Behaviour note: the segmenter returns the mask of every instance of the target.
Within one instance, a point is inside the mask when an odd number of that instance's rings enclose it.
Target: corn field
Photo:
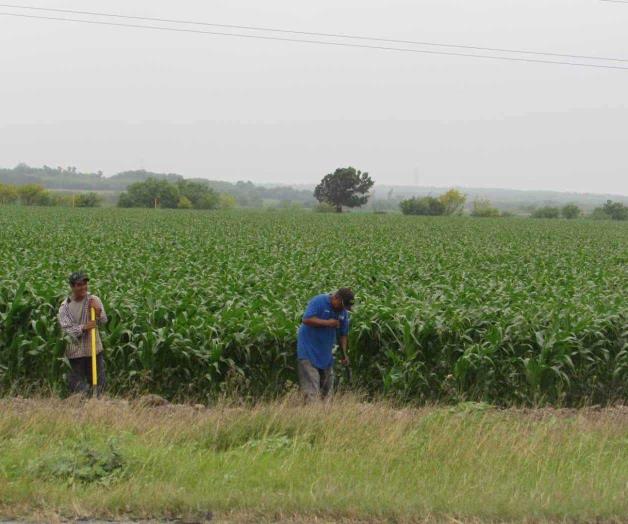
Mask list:
[[[294,385],[296,332],[306,303],[315,294],[351,285],[359,301],[353,316],[349,351],[353,364],[353,382],[341,384],[371,395],[415,402],[475,400],[505,405],[602,403],[628,399],[628,225],[608,222],[454,218],[356,214],[343,216],[297,212],[216,212],[103,209],[27,208],[0,206],[0,392],[7,394],[52,390],[63,394],[68,366],[55,314],[68,292],[66,277],[72,270],[85,269],[91,277],[90,290],[102,298],[110,320],[103,334],[110,392],[125,394],[152,392],[176,399],[206,399],[233,393],[249,398],[280,394]]]

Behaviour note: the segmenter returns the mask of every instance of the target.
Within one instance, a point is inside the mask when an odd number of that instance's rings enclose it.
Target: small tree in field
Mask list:
[[[91,192],[87,192],[89,193],[84,193],[80,194],[75,197],[75,207],[98,207],[102,201],[100,197],[97,193]]]
[[[336,212],[341,213],[343,206],[348,207],[359,207],[366,204],[370,195],[368,193],[374,184],[374,182],[366,172],[364,173],[352,167],[346,168],[339,168],[332,174],[326,175],[315,189],[314,194],[315,198],[320,202],[329,204],[335,207]]]
[[[459,191],[455,189],[451,189],[437,198],[444,206],[444,215],[461,215],[463,211],[466,200],[466,195]]]
[[[620,202],[614,202],[609,199],[605,205],[601,208],[604,214],[610,218],[614,220],[628,220],[628,206],[626,206]]]

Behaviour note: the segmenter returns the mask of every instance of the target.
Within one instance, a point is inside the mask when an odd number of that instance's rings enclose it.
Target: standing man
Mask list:
[[[84,272],[73,272],[68,279],[71,290],[71,294],[61,305],[58,316],[60,326],[64,334],[68,336],[69,340],[66,350],[66,355],[71,365],[71,369],[68,380],[70,393],[82,393],[86,394],[90,392],[92,381],[91,342],[91,330],[106,323],[107,317],[101,301],[97,296],[89,294],[88,289],[89,278]],[[97,363],[97,394],[100,395],[104,391],[105,383],[105,371],[102,342],[97,332],[96,339]],[[90,320],[91,308],[95,310],[96,321]]]
[[[347,354],[347,338],[349,330],[349,313],[354,303],[354,294],[350,288],[342,288],[333,294],[322,294],[311,299],[303,316],[302,323],[298,332],[297,353],[298,361],[297,370],[301,389],[309,402],[329,395],[333,387],[333,360],[332,350],[338,335],[343,355],[342,365],[349,365]]]

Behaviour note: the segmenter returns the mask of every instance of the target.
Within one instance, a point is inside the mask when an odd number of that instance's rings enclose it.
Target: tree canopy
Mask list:
[[[466,197],[463,193],[458,190],[454,189],[450,189],[445,193],[441,195],[438,199],[443,204],[444,208],[444,215],[458,215],[462,214],[466,201]]]
[[[220,195],[206,184],[180,179],[175,184],[165,179],[150,178],[142,182],[137,182],[129,186],[127,191],[121,194],[118,203],[118,207],[155,207],[189,209],[215,209],[219,207],[220,201]]]
[[[324,177],[319,185],[315,188],[314,195],[319,202],[329,204],[335,207],[336,212],[342,212],[343,207],[359,207],[367,203],[369,196],[369,192],[374,184],[368,173],[359,171],[352,167],[339,168]]]

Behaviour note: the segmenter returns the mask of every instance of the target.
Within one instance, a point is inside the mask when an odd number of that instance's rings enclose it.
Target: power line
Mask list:
[[[15,8],[39,11],[107,17],[114,18],[155,22],[161,22],[242,30],[246,30],[331,38],[338,38],[398,44],[415,45],[497,52],[566,58],[622,62],[628,62],[628,59],[609,57],[585,55],[578,55],[550,52],[545,52],[504,48],[483,47],[470,45],[440,43],[428,41],[416,41],[374,37],[341,33],[326,33],[243,25],[222,24],[188,20],[136,16],[111,13],[53,8],[44,8],[27,5],[5,4],[0,4],[0,7]]]
[[[628,0],[599,0],[603,2],[617,3],[621,3],[628,4]]]
[[[415,49],[401,48],[360,44],[343,42],[288,38],[283,38],[271,36],[218,32],[159,26],[151,26],[135,24],[128,24],[81,19],[76,19],[35,15],[29,15],[16,13],[0,12],[1,16],[8,16],[51,21],[74,22],[95,25],[176,32],[181,33],[187,33],[200,34],[272,41],[292,42],[341,47],[346,47],[423,54],[453,56],[520,62],[560,65],[606,69],[623,70],[628,70],[628,67],[603,64],[582,63],[540,59],[491,55]]]

